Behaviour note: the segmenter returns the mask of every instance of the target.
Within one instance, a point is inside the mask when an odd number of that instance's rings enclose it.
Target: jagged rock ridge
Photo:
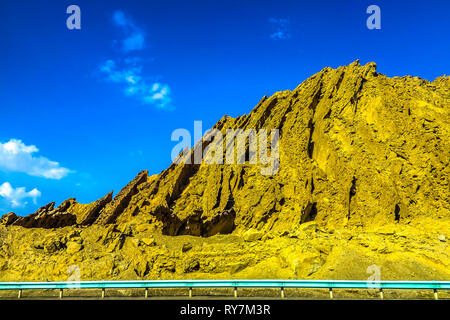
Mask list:
[[[294,90],[275,93],[272,97],[265,96],[249,114],[235,118],[224,116],[214,127],[224,132],[228,129],[280,129],[280,160],[278,173],[271,175],[261,175],[262,164],[173,164],[159,174],[150,176],[144,170],[114,197],[112,192],[90,204],[79,204],[73,199],[66,200],[56,208],[53,202],[24,218],[8,212],[0,221],[0,281],[68,281],[74,270],[79,270],[80,280],[187,279],[367,279],[369,271],[378,266],[383,280],[450,280],[449,230],[450,226],[448,182],[449,172],[449,133],[450,77],[440,77],[431,82],[411,76],[389,78],[376,72],[375,63],[363,65],[355,63],[335,69],[326,68],[306,80]],[[191,157],[199,147],[213,146],[218,140],[204,140],[187,153]],[[418,291],[413,298],[432,297],[432,293]],[[303,289],[297,293],[310,297],[317,293]],[[250,155],[254,144],[246,143],[246,158]],[[399,291],[394,292],[385,293],[387,298],[396,298]],[[360,297],[368,298],[371,292],[362,292]]]
[[[336,69],[326,68],[306,80],[295,89],[275,93],[272,97],[265,96],[249,114],[234,118],[225,116],[213,127],[225,133],[227,129],[280,129],[280,170],[274,175],[260,175],[260,165],[196,164],[174,164],[159,174],[149,177],[146,170],[142,172],[112,199],[112,193],[89,205],[78,204],[74,199],[65,200],[56,210],[53,202],[27,217],[18,217],[10,213],[1,218],[4,225],[18,225],[29,228],[54,228],[75,225],[142,223],[153,225],[156,231],[169,235],[210,236],[219,233],[243,232],[251,228],[266,231],[296,230],[303,223],[314,220],[326,226],[365,226],[407,222],[419,216],[444,217],[449,215],[449,199],[448,186],[450,77],[440,77],[431,82],[412,76],[390,78],[376,72],[375,62],[362,65],[357,62]],[[203,141],[203,147],[212,142]]]

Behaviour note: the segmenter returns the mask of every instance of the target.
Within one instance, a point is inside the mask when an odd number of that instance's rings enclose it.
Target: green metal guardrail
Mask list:
[[[284,288],[328,288],[330,293],[330,298],[333,298],[333,288],[352,289],[378,289],[380,293],[380,298],[383,298],[383,289],[430,289],[434,291],[435,300],[438,298],[437,290],[446,290],[450,289],[450,281],[378,281],[346,280],[136,280],[134,281],[91,281],[69,282],[0,282],[0,290],[19,290],[18,298],[22,298],[22,290],[41,290],[52,289],[59,290],[59,297],[62,298],[64,289],[102,289],[102,299],[105,295],[105,289],[145,288],[145,297],[148,297],[148,288],[189,288],[189,297],[192,297],[192,288],[234,288],[234,294],[237,298],[237,288],[281,288],[281,297],[284,298]]]

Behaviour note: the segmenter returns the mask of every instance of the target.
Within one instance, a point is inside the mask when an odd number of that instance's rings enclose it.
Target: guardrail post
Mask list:
[[[234,287],[234,297],[237,298],[238,296],[237,287]]]
[[[145,288],[145,298],[148,298],[148,288]]]
[[[102,288],[102,292],[101,297],[102,299],[105,298],[105,288]]]
[[[284,299],[285,297],[284,287],[281,287],[281,298]]]
[[[435,300],[438,300],[438,294],[437,289],[433,289],[434,292],[434,296]]]
[[[333,290],[330,286],[329,291],[330,299],[333,299]]]
[[[63,289],[59,289],[59,299],[62,299],[63,297]]]
[[[384,299],[383,291],[380,287],[379,291],[380,299]]]
[[[189,298],[192,298],[192,287],[189,287]]]
[[[19,289],[18,295],[18,299],[21,299],[22,297],[22,289]]]

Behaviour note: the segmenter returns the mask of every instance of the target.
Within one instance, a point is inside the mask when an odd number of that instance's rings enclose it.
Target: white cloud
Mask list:
[[[138,32],[131,35],[125,39],[123,41],[123,48],[126,52],[135,50],[139,50],[143,48],[144,46],[144,37],[143,33]]]
[[[140,101],[144,104],[151,104],[161,109],[169,110],[173,109],[171,104],[170,87],[166,84],[148,80],[148,78],[142,74],[142,68],[143,60],[139,57],[132,57],[128,56],[121,59],[111,59],[107,60],[99,67],[99,71],[106,77],[106,80],[122,85],[124,94]],[[121,44],[121,48],[124,53],[140,50],[145,47],[145,33],[141,28],[137,27],[133,20],[122,11],[118,10],[113,13],[113,23],[122,30],[125,38],[114,42]]]
[[[142,66],[138,65],[134,60],[125,60],[123,64],[118,65],[119,63],[113,60],[108,60],[98,69],[105,75],[107,80],[116,83],[124,85],[124,93],[128,96],[132,96],[138,99],[144,104],[152,104],[157,107],[162,109],[166,109],[170,108],[171,99],[170,94],[170,87],[166,84],[162,84],[158,82],[150,82],[145,80],[142,75]]]
[[[131,21],[126,18],[124,13],[122,11],[116,10],[113,15],[113,19],[116,24],[116,25],[125,27],[129,25]]]
[[[39,151],[37,147],[33,145],[26,146],[21,140],[13,139],[5,143],[0,143],[0,170],[26,173],[32,176],[41,177],[58,180],[68,175],[71,171],[68,169],[60,166],[58,162],[53,161],[41,156],[37,157],[33,155]]]
[[[271,35],[269,36],[273,39],[278,40],[282,40],[291,38],[291,35],[288,30],[289,20],[284,18],[278,18],[280,19],[274,18],[269,18],[269,22],[272,26],[273,31]]]
[[[139,28],[135,24],[132,19],[128,17],[121,11],[115,11],[113,15],[113,20],[116,25],[121,28],[125,35],[125,39],[121,41],[123,51],[128,52],[138,50],[140,50],[144,48],[145,37],[145,33]]]
[[[24,200],[28,198],[32,199],[33,203],[36,204],[37,202],[37,198],[41,197],[41,192],[35,188],[31,191],[27,192],[25,187],[21,187],[13,188],[9,182],[4,182],[0,187],[0,196],[6,199],[13,208],[18,207],[25,206],[29,202]]]

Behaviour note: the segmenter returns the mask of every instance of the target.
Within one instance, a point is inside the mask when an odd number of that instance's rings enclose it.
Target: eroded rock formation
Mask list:
[[[160,236],[193,236],[210,237],[217,234],[243,235],[248,231],[274,237],[304,234],[304,227],[314,223],[314,235],[318,229],[331,234],[340,229],[350,233],[349,239],[359,236],[355,229],[373,230],[387,226],[397,225],[397,231],[423,221],[433,221],[444,230],[448,225],[450,213],[449,184],[450,135],[449,118],[450,96],[450,76],[440,77],[431,82],[415,77],[408,76],[391,78],[376,72],[375,62],[362,65],[358,61],[336,69],[326,68],[306,80],[293,90],[278,92],[270,97],[265,96],[249,114],[235,118],[224,116],[214,127],[224,134],[230,129],[279,130],[279,170],[273,175],[261,175],[262,164],[173,164],[159,174],[148,176],[147,171],[143,171],[113,198],[111,193],[91,204],[79,204],[73,199],[66,200],[55,210],[54,203],[48,204],[29,216],[19,217],[11,213],[3,215],[1,223],[8,232],[17,226],[29,228],[56,228],[85,226],[94,233],[112,225],[111,241],[112,252],[122,249],[128,238],[145,231]],[[145,262],[134,267],[140,275],[150,274],[152,262]],[[323,265],[331,249],[326,249],[310,262],[318,266]],[[250,143],[246,143],[246,156],[251,152]],[[157,270],[171,270],[171,265],[166,265]],[[204,147],[215,141],[199,142]],[[188,154],[192,158],[198,143]],[[132,230],[112,232],[116,228]],[[223,152],[225,157],[226,143],[225,138]],[[448,265],[448,252],[444,259]],[[191,272],[197,269],[187,267]]]
[[[274,175],[260,175],[260,165],[174,164],[160,174],[148,178],[146,170],[142,172],[111,201],[109,196],[97,202],[86,212],[80,213],[86,208],[69,199],[55,209],[49,204],[30,216],[16,220],[15,224],[30,227],[59,227],[74,224],[103,224],[128,222],[132,217],[143,216],[161,225],[161,231],[167,234],[212,235],[215,231],[229,233],[235,228],[242,231],[249,228],[264,229],[291,229],[308,220],[316,220],[326,224],[381,224],[396,221],[408,221],[418,215],[443,216],[449,213],[448,183],[449,135],[448,129],[449,77],[441,77],[432,82],[410,76],[390,78],[376,72],[376,65],[371,63],[361,66],[357,61],[350,65],[336,69],[326,68],[306,80],[294,90],[279,92],[270,97],[264,97],[249,114],[235,118],[225,116],[214,126],[225,134],[227,129],[280,129],[280,170]]]

